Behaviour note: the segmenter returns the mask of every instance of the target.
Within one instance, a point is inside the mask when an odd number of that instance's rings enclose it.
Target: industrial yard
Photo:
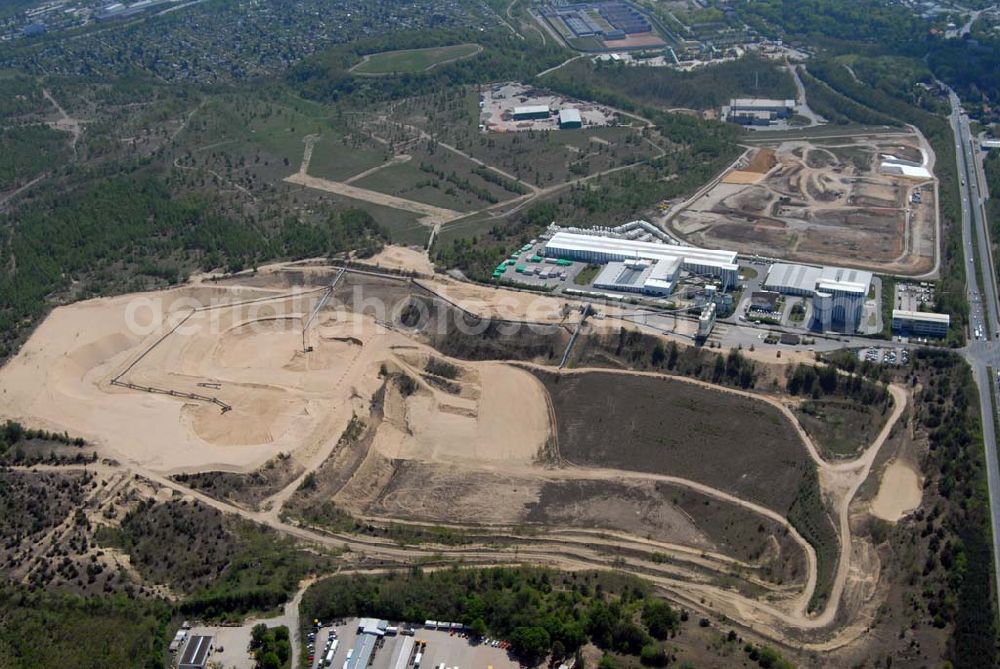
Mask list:
[[[670,215],[668,225],[679,237],[700,246],[730,248],[744,253],[821,264],[838,264],[898,274],[919,275],[935,270],[938,239],[937,226],[936,183],[932,175],[933,161],[916,135],[896,133],[810,140],[788,140],[749,150],[743,160],[716,183]]]
[[[510,132],[532,130],[578,129],[584,127],[590,128],[611,125],[617,123],[617,113],[610,108],[593,103],[587,103],[570,99],[518,83],[507,83],[484,87],[480,97],[480,128],[490,132]]]

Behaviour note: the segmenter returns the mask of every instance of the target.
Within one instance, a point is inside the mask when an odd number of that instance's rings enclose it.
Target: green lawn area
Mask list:
[[[597,276],[602,269],[601,265],[588,264],[585,268],[580,271],[573,279],[574,284],[582,286],[590,284]]]
[[[335,181],[342,181],[362,172],[385,163],[389,158],[385,149],[380,151],[375,148],[360,147],[345,145],[338,136],[329,135],[321,138],[314,147],[309,169],[310,175]]]
[[[482,208],[486,203],[477,200],[456,188],[453,184],[437,179],[435,175],[425,172],[411,162],[391,166],[358,180],[352,184],[358,187],[377,191],[420,202],[458,211],[472,211]]]
[[[354,73],[363,74],[378,75],[398,73],[414,73],[426,71],[444,62],[456,59],[469,57],[481,50],[478,45],[466,43],[441,47],[384,52],[370,55],[353,69]]]

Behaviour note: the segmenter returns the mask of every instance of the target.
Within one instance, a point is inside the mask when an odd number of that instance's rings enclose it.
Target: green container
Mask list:
[[[521,265],[517,265],[514,270],[518,273],[524,273],[526,269],[525,266]]]

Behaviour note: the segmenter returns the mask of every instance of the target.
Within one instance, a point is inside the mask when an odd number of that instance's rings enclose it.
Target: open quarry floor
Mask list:
[[[724,174],[719,182],[690,201],[669,223],[672,230],[687,241],[704,247],[733,249],[743,253],[821,264],[849,266],[903,275],[921,275],[935,270],[938,240],[936,179],[890,175],[879,169],[884,156],[893,156],[933,172],[933,156],[916,134],[895,133],[812,140],[789,140],[749,150],[738,166]]]
[[[454,556],[469,564],[528,562],[573,569],[612,566],[647,578],[671,598],[700,610],[712,610],[769,637],[819,650],[856,642],[879,605],[879,558],[872,546],[852,534],[852,520],[870,513],[894,520],[915,506],[911,484],[904,500],[882,490],[873,504],[852,501],[864,481],[881,476],[884,462],[876,458],[909,403],[906,390],[891,385],[892,409],[876,439],[853,460],[828,463],[795,418],[788,398],[726,388],[686,378],[618,369],[555,369],[556,361],[580,318],[580,311],[554,298],[499,291],[439,278],[418,280],[314,265],[281,267],[166,291],[86,301],[54,310],[16,357],[0,371],[2,414],[25,423],[86,438],[115,467],[220,510],[235,513],[308,542],[353,549],[346,561],[365,556],[402,567],[432,555]],[[209,496],[173,478],[177,474],[254,471],[279,454],[290,454],[289,476],[259,503],[248,506]],[[836,541],[816,546],[789,521],[789,509],[802,502],[796,491],[812,479],[819,485],[813,516]],[[390,536],[357,534],[358,522],[414,528],[449,528],[462,541],[401,543]],[[534,324],[528,336],[481,319],[527,320]],[[465,335],[454,330],[459,321],[482,329]],[[600,329],[621,325],[610,310]],[[709,414],[739,416],[740,420],[711,422]],[[740,440],[746,428],[756,435],[752,443]],[[901,473],[889,467],[887,481],[898,481]],[[698,458],[684,450],[695,442]]]

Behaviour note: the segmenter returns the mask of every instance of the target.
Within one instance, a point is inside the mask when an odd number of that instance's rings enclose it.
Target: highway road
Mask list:
[[[970,325],[969,342],[963,353],[972,369],[979,391],[991,512],[996,588],[1000,593],[1000,465],[997,452],[997,436],[993,417],[996,410],[990,390],[990,384],[1000,384],[1000,378],[991,377],[989,366],[1000,371],[1000,324],[998,320],[998,310],[996,276],[991,258],[985,206],[984,178],[976,144],[971,135],[968,117],[962,112],[960,102],[954,92],[950,92],[952,109],[950,120],[954,136],[962,202],[962,242],[965,259],[967,294],[970,310]],[[978,286],[974,261],[977,251],[983,277],[983,287]],[[978,249],[973,244],[974,235]]]

